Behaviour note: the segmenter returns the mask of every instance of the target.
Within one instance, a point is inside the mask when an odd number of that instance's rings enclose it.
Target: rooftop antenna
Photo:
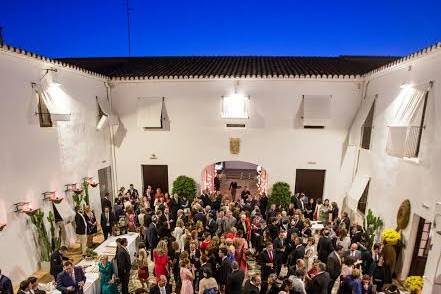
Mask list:
[[[3,46],[4,44],[3,31],[3,27],[0,26],[0,46]]]
[[[131,56],[131,35],[130,18],[130,13],[129,0],[126,0],[126,5],[127,23],[127,27],[128,35],[127,33],[128,39],[128,55]]]

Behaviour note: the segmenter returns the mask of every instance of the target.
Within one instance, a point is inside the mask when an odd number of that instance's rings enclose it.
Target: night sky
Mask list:
[[[132,56],[163,55],[291,55],[302,56],[371,55],[406,55],[441,40],[441,0],[362,0],[343,1],[335,0],[322,1],[236,0],[159,0],[155,1],[129,0],[131,20]],[[0,23],[6,43],[21,48],[51,57],[128,56],[126,0],[33,0],[0,0]]]

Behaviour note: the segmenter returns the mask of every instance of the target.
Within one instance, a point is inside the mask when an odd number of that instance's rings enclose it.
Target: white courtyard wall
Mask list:
[[[343,191],[338,187],[342,148],[349,127],[360,104],[362,83],[358,81],[332,80],[240,80],[236,91],[250,97],[250,114],[245,129],[230,129],[225,126],[225,120],[221,118],[221,97],[232,93],[237,80],[219,79],[221,80],[157,80],[135,81],[115,81],[112,90],[112,106],[119,113],[122,123],[120,127],[126,130],[124,138],[117,140],[122,143],[115,150],[116,156],[117,186],[127,186],[131,183],[138,187],[142,187],[141,164],[159,164],[168,165],[170,188],[174,179],[180,175],[188,175],[200,182],[201,171],[209,164],[220,161],[237,160],[259,164],[268,171],[269,187],[276,181],[286,181],[294,189],[296,169],[326,169],[324,196],[331,199],[342,199]],[[303,129],[301,124],[302,102],[302,94],[315,94],[332,95],[331,111],[332,115],[329,126],[324,129]],[[144,130],[137,125],[137,97],[165,97],[166,110],[170,120],[170,131]],[[236,155],[230,154],[229,137],[236,137],[241,139],[240,153]],[[150,159],[151,154],[155,154],[157,159]]]
[[[60,122],[52,128],[40,128],[33,104],[34,98],[31,88],[31,83],[39,80],[43,74],[43,69],[54,66],[37,59],[10,52],[0,51],[0,206],[0,223],[6,222],[7,226],[0,234],[0,266],[3,273],[11,278],[15,285],[38,269],[39,255],[35,243],[32,223],[27,215],[13,212],[13,204],[22,201],[30,201],[33,208],[42,208],[47,213],[52,209],[50,202],[42,200],[42,192],[55,191],[64,196],[64,184],[79,182],[84,176],[93,176],[97,179],[97,170],[111,164],[110,131],[108,127],[102,131],[96,131],[97,113],[96,96],[106,96],[106,90],[103,80],[79,71],[58,66],[62,87],[57,99],[61,99],[71,109],[71,120],[67,122]],[[101,207],[98,188],[90,190],[91,204],[99,219]],[[69,240],[73,241],[72,225],[68,225]],[[71,198],[66,200],[72,205]]]
[[[359,173],[371,177],[367,206],[384,219],[386,227],[395,228],[397,224],[396,217],[399,206],[406,199],[411,200],[411,214],[410,223],[403,233],[406,245],[401,276],[404,279],[409,271],[414,245],[418,216],[425,218],[428,222],[433,222],[437,213],[438,231],[441,219],[441,164],[441,50],[425,56],[411,60],[381,72],[368,76],[367,101],[378,94],[375,109],[373,131],[370,150],[361,149],[358,169]],[[420,154],[417,160],[410,160],[393,157],[386,154],[386,146],[388,131],[387,125],[392,121],[398,106],[397,96],[403,83],[410,83],[417,86],[427,85],[430,80],[434,83],[429,95],[421,146]],[[439,263],[441,250],[441,235],[432,230],[432,247],[430,251],[425,272],[426,285],[423,293],[440,293],[441,289],[432,289],[436,275],[440,275]],[[358,145],[360,141],[360,125],[362,118],[358,116],[352,128],[350,141]],[[355,159],[352,164],[357,164]]]

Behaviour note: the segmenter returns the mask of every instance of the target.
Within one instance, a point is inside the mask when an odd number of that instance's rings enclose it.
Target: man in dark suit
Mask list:
[[[361,259],[361,253],[358,249],[358,244],[354,243],[352,243],[349,250],[346,251],[344,255],[345,257],[346,258],[350,256],[351,257],[357,261]]]
[[[214,178],[213,182],[215,191],[219,191],[220,189],[221,182],[219,177],[217,173],[216,172],[216,176]]]
[[[295,238],[294,236],[294,248],[293,250],[288,258],[289,261],[289,265],[294,265],[298,259],[303,259],[305,254],[305,246],[300,238],[301,237],[296,236]]]
[[[38,288],[39,284],[38,286],[37,278],[32,276],[28,278],[29,283],[30,283],[29,287],[30,289],[29,293],[32,294],[46,294],[46,292]]]
[[[12,283],[10,279],[6,276],[2,274],[1,269],[0,270],[0,293],[5,294],[12,294],[14,293]]]
[[[320,262],[318,265],[318,269],[319,269],[318,273],[313,277],[308,291],[309,294],[328,294],[328,288],[331,280],[330,276],[328,272],[326,272],[326,266],[324,263]]]
[[[112,229],[115,223],[116,223],[116,219],[112,211],[111,212],[109,207],[104,207],[104,210],[101,215],[101,225],[103,232],[105,241],[112,232]]]
[[[128,287],[130,274],[131,264],[130,256],[128,251],[126,247],[128,243],[126,238],[121,238],[120,241],[120,245],[121,245],[117,251],[116,257],[117,263],[118,276],[120,280],[121,284],[121,288],[122,294],[128,294]]]
[[[56,289],[60,291],[63,294],[82,294],[84,285],[86,281],[86,278],[82,268],[73,266],[72,261],[66,261],[64,264],[64,268],[62,272],[58,274],[56,281]]]
[[[54,278],[54,280],[56,280],[59,273],[63,272],[63,262],[69,260],[65,255],[67,252],[68,248],[66,246],[62,246],[57,250],[55,250],[52,254],[50,258],[50,273]]]
[[[261,279],[260,275],[256,274],[257,275],[254,275],[246,282],[243,290],[243,294],[259,294],[260,292]]]
[[[131,200],[135,200],[138,199],[139,195],[138,190],[134,188],[134,185],[132,184],[130,184],[129,189],[128,188],[127,192],[129,195]]]
[[[331,238],[329,237],[330,233],[328,229],[326,228],[325,228],[318,242],[317,248],[318,258],[321,262],[326,263],[329,255],[334,249]]]
[[[149,294],[171,294],[172,292],[172,287],[171,285],[167,283],[167,278],[165,275],[161,275],[158,280],[157,284],[150,288]]]
[[[75,211],[76,211],[75,220],[75,231],[81,245],[82,255],[84,256],[86,255],[87,243],[87,223],[85,218],[80,208],[76,206]]]
[[[227,280],[226,289],[226,293],[233,294],[241,294],[242,292],[242,286],[245,275],[245,273],[239,269],[239,265],[235,260],[232,264],[232,271]]]
[[[221,262],[220,266],[218,270],[218,280],[219,286],[222,292],[224,290],[227,283],[228,278],[231,273],[231,265],[229,260],[227,257],[228,251],[226,247],[221,247],[219,250],[219,256],[221,260]]]
[[[159,241],[158,235],[158,231],[156,226],[157,224],[157,217],[153,215],[152,220],[146,232],[146,236],[148,243],[149,247],[151,250],[151,258],[153,261],[153,251],[156,247]]]
[[[330,281],[328,289],[329,293],[331,293],[333,287],[335,282],[340,275],[341,274],[342,262],[341,258],[343,257],[343,248],[341,245],[337,245],[335,250],[328,256],[327,261],[327,272],[329,273],[331,281]]]
[[[17,294],[28,294],[30,291],[30,282],[28,280],[24,280],[20,282],[19,289],[17,292]]]
[[[106,192],[104,198],[103,197],[101,202],[102,208],[103,213],[105,208],[106,207],[112,208],[110,207],[112,207],[112,203],[110,199],[110,193]]]
[[[201,193],[200,199],[202,202],[202,207],[204,207],[204,208],[208,205],[212,206],[211,205],[211,200],[210,198],[208,189],[204,189],[202,195]]]
[[[205,227],[206,231],[207,231],[213,236],[214,236],[218,228],[216,220],[214,219],[214,215],[210,213],[208,213],[207,216],[207,225]]]
[[[273,247],[275,252],[275,257],[274,261],[275,271],[276,274],[279,274],[282,266],[282,264],[286,263],[286,255],[285,248],[287,244],[286,237],[286,232],[284,231],[279,231],[279,236],[275,239],[273,243]],[[265,283],[265,278],[264,281]]]
[[[261,271],[262,279],[266,284],[269,275],[272,273],[275,273],[274,258],[273,245],[270,241],[266,244],[266,248],[262,252],[260,255]]]

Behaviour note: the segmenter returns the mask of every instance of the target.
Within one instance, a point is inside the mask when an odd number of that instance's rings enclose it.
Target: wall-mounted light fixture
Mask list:
[[[70,184],[66,184],[65,187],[65,192],[71,192],[76,188],[77,184],[78,183],[74,183]]]
[[[44,69],[44,73],[40,80],[41,83],[44,88],[47,89],[53,86],[61,86],[61,82],[59,76],[58,70],[55,68],[46,68],[48,69]]]
[[[85,177],[84,176],[83,181],[86,181],[89,185],[93,187],[93,188],[98,186],[99,183],[94,180],[93,177]]]
[[[65,198],[62,196],[57,195],[55,191],[52,192],[46,192],[42,193],[43,197],[43,200],[48,200],[52,202],[57,204],[62,202],[61,201]]]
[[[33,209],[30,204],[30,202],[19,202],[12,205],[16,206],[14,212],[19,213],[24,213],[30,216],[35,214],[39,209]]]
[[[99,102],[98,97],[96,97],[97,101],[98,109],[98,124],[97,122],[96,128],[97,130],[101,130],[108,119],[109,118],[109,114],[104,111],[101,106]]]

